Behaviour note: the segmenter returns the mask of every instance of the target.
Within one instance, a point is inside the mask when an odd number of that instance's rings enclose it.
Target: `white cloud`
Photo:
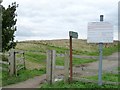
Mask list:
[[[19,4],[19,6],[17,10],[18,16],[18,20],[17,25],[18,29],[16,33],[16,39],[20,40],[35,39],[51,39],[64,38],[68,38],[68,34],[69,30],[74,30],[78,32],[79,34],[79,38],[86,38],[87,36],[87,23],[93,21],[99,21],[99,16],[100,14],[104,14],[105,16],[105,21],[109,21],[110,22],[116,27],[117,27],[117,22],[118,18],[117,14],[118,0],[76,0],[35,0],[37,1],[29,0],[4,0],[3,5],[6,6],[10,4],[15,1]],[[113,30],[115,31],[115,37],[116,39],[117,30]]]

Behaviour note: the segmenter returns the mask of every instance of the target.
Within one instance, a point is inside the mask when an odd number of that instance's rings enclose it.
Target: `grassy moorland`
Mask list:
[[[39,64],[43,66],[44,68],[46,64],[46,51],[49,50],[56,50],[56,53],[59,54],[64,54],[66,50],[67,52],[69,49],[69,40],[67,39],[63,39],[59,40],[43,40],[39,41],[41,40],[35,41],[22,41],[17,43],[16,49],[25,51],[25,59],[28,63],[29,62],[36,64]],[[73,40],[73,54],[81,55],[94,56],[98,56],[99,54],[99,49],[98,51],[99,46],[96,44],[88,44],[86,40],[74,39]],[[113,44],[108,44],[106,49],[105,45],[103,45],[103,54],[104,56],[108,55],[112,55],[111,54],[118,51],[118,42],[116,41],[115,40]],[[85,63],[89,63],[94,61],[96,60],[87,59],[87,60],[85,59],[73,58],[73,65],[83,64]],[[61,57],[57,56],[56,59],[57,59],[56,62],[57,65],[64,65],[64,57]],[[27,66],[30,67],[31,67],[31,63],[30,65]],[[38,66],[40,65],[36,65],[34,66]]]
[[[64,39],[60,40],[49,40],[33,41],[26,41],[18,42],[16,48],[16,49],[25,51],[25,59],[30,62],[37,63],[38,63],[45,66],[46,60],[46,51],[49,50],[56,50],[56,53],[59,54],[64,54],[66,50],[67,52],[69,49],[69,40],[67,39]],[[97,56],[99,55],[99,51],[98,48],[99,48],[97,44],[88,44],[86,40],[74,39],[73,40],[73,54],[82,55],[93,56]],[[115,42],[112,44],[108,44],[106,49],[105,45],[103,45],[103,54],[104,56],[108,55],[112,55],[111,54],[118,51],[118,45],[117,41],[113,41]],[[73,58],[73,64],[75,65],[80,64],[87,63],[95,61],[96,60],[87,59],[86,61],[85,59]],[[56,56],[57,60],[56,64],[59,65],[64,65],[64,57],[60,57]]]
[[[59,40],[49,40],[33,41],[26,41],[18,42],[16,48],[16,49],[28,51],[33,52],[31,51],[36,52],[46,53],[46,50],[56,50],[57,53],[65,53],[66,50],[69,50],[69,41],[70,40],[66,39],[61,40],[63,39]],[[98,46],[98,44],[88,44],[86,40],[77,39],[73,39],[73,54],[84,55],[99,55]],[[118,43],[117,41],[113,41],[115,42],[111,44],[107,44],[107,47],[104,43],[103,48],[103,55],[110,55],[114,52],[117,52],[118,50]]]

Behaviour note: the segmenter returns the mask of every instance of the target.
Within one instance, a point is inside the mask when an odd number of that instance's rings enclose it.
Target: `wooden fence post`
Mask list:
[[[47,73],[46,77],[49,84],[51,84],[55,81],[54,80],[55,66],[56,55],[56,51],[54,50],[48,50],[47,53],[47,63],[46,67]]]
[[[25,60],[25,53],[23,51],[23,57],[24,69],[26,69]]]
[[[56,51],[54,50],[52,50],[52,83],[54,83],[55,79],[55,68],[56,64],[55,66],[56,58]]]
[[[47,81],[50,85],[50,71],[51,59],[51,51],[49,49],[47,52],[47,56],[46,69],[46,75]]]
[[[65,54],[65,58],[64,63],[65,61],[64,68],[65,73],[64,71],[65,75],[64,73],[65,77],[64,75],[64,81],[67,82],[68,82],[69,78],[69,51],[66,51]]]
[[[9,60],[8,58],[10,64],[9,67],[10,72],[10,76],[14,75],[16,70],[15,69],[16,65],[15,67],[15,52],[16,51],[12,50],[10,52]]]

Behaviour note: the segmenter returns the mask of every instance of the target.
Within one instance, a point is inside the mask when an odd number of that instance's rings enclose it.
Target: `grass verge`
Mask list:
[[[18,71],[18,75],[16,76],[11,76],[11,78],[7,72],[2,72],[2,78],[1,77],[0,75],[0,79],[2,79],[2,87],[3,86],[4,86],[17,83],[23,81],[28,80],[26,79],[32,78],[36,76],[39,76],[46,73],[45,69],[41,69],[39,70],[36,69],[32,70],[22,70]]]
[[[98,86],[98,84],[90,83],[86,83],[78,81],[73,81],[73,82],[69,84],[70,83],[66,83],[63,81],[59,81],[61,82],[57,82],[52,85],[47,84],[47,83],[42,85],[41,88],[96,88],[94,89],[99,88],[118,88],[118,85],[111,85],[105,84],[101,86]],[[118,74],[114,74],[106,73],[107,74],[103,74],[103,80],[106,81],[118,82]],[[97,76],[90,76],[92,77],[87,77],[88,79],[97,80],[98,80]]]
[[[70,83],[64,83],[64,81],[59,81],[61,82],[56,82],[56,83],[52,85],[46,84],[44,84],[40,87],[43,88],[88,88],[86,89],[92,88],[96,88],[94,89],[101,88],[118,88],[118,86],[116,85],[106,85],[98,86],[97,84],[89,83],[84,83],[79,81],[75,81],[69,84]]]
[[[102,80],[105,81],[118,82],[118,74],[109,73],[105,73],[103,74],[102,75]],[[95,76],[83,77],[91,80],[98,80],[98,75]]]

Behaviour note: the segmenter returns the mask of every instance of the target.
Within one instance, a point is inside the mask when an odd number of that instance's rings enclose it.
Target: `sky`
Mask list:
[[[61,39],[68,39],[69,37],[69,31],[73,31],[78,32],[78,38],[81,39],[87,39],[87,28],[88,22],[98,22],[100,17],[100,15],[104,15],[104,21],[109,22],[114,26],[114,40],[118,39],[118,1],[120,0],[34,0],[3,0],[2,5],[6,7],[13,2],[17,2],[19,5],[19,6],[16,11],[18,15],[17,18],[17,30],[15,33],[15,40],[21,41],[26,40],[42,40]]]

